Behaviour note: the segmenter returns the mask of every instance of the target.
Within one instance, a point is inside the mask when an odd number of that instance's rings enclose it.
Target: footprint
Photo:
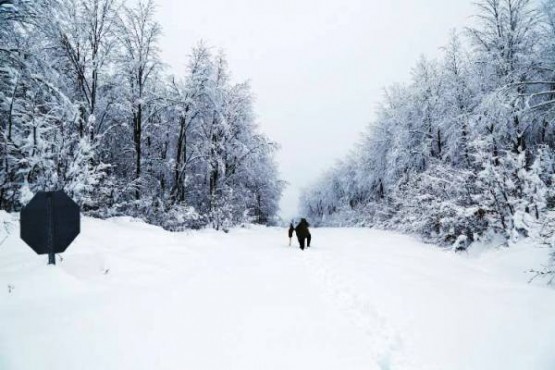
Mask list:
[[[387,319],[372,303],[370,298],[355,289],[357,285],[349,281],[348,277],[336,271],[333,260],[322,255],[314,256],[310,259],[304,259],[307,268],[317,282],[322,283],[324,292],[330,303],[346,316],[348,320],[363,331],[369,339],[369,354],[377,363],[382,370],[390,370],[404,368],[406,363],[403,353],[402,339],[398,331],[389,323]]]

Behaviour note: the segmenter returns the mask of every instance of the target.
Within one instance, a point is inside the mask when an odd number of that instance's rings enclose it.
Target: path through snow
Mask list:
[[[17,227],[0,247],[0,370],[83,369],[244,369],[455,369],[524,369],[551,370],[555,368],[555,291],[539,284],[529,285],[524,271],[545,261],[548,250],[525,245],[486,252],[476,256],[458,256],[393,233],[363,229],[313,229],[313,247],[304,251],[287,246],[286,230],[257,227],[233,230],[228,235],[211,231],[172,233],[126,218],[105,221],[84,218],[81,235],[56,267],[46,266],[46,256],[37,256],[19,240]]]

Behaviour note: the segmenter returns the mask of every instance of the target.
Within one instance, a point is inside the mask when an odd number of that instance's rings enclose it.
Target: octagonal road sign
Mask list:
[[[38,192],[26,206],[21,211],[20,223],[21,239],[25,241],[37,254],[49,254],[49,264],[55,264],[55,253],[63,253],[80,232],[80,213],[79,206],[61,190],[58,191]]]

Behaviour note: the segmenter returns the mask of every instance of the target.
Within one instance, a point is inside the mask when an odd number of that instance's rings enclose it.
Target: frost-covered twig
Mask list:
[[[551,260],[549,265],[545,266],[543,270],[539,270],[531,269],[529,272],[534,274],[530,280],[529,279],[529,283],[530,283],[537,278],[543,278],[547,279],[547,283],[548,285],[552,285],[555,281],[555,252],[551,254]]]
[[[5,221],[3,221],[3,223],[2,228],[3,228],[5,232],[5,236],[0,239],[0,246],[7,240],[10,235],[10,233],[9,222]]]
[[[537,278],[545,278],[547,279],[547,283],[548,285],[552,285],[555,280],[555,269],[551,269],[547,268],[545,269],[540,271],[532,269],[529,272],[534,274],[531,279],[530,277],[529,284]]]

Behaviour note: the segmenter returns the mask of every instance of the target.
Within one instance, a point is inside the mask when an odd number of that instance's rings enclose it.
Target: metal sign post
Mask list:
[[[48,236],[47,240],[48,245],[47,246],[49,259],[48,264],[56,265],[54,249],[54,228],[53,205],[53,192],[47,192],[47,203],[46,207],[47,211],[47,225],[48,231],[47,229]]]

